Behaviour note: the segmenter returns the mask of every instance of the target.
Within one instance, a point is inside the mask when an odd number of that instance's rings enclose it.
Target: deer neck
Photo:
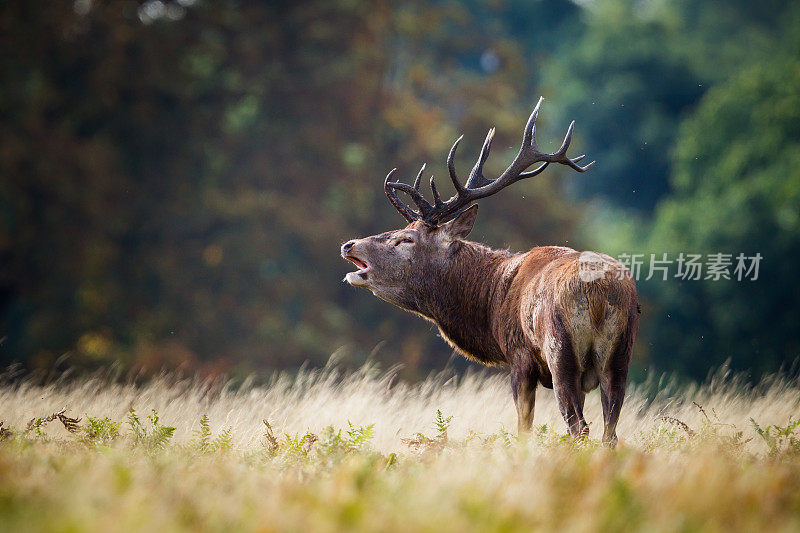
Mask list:
[[[463,242],[455,253],[451,265],[434,278],[422,313],[437,324],[444,338],[465,356],[486,364],[497,364],[505,362],[505,358],[491,328],[497,302],[503,298],[498,292],[503,286],[501,271],[510,254],[504,251],[496,251],[477,243]]]

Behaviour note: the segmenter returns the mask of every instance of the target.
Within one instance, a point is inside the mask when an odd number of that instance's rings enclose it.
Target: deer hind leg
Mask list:
[[[512,368],[511,376],[512,392],[518,417],[518,432],[520,435],[531,430],[533,421],[535,401],[535,394],[538,381],[538,371],[532,367],[530,361],[516,363]]]
[[[589,429],[583,414],[583,401],[586,395],[580,390],[576,379],[564,379],[558,378],[554,375],[553,379],[554,389],[559,409],[564,419],[568,426],[570,435],[576,438],[582,438],[588,436]]]
[[[630,326],[621,334],[607,360],[603,371],[600,376],[601,401],[603,410],[604,424],[603,444],[610,447],[616,447],[617,441],[616,428],[624,400],[628,371],[631,359],[635,328]]]
[[[625,381],[613,377],[606,380],[601,380],[601,400],[603,411],[604,422],[603,445],[610,447],[616,447],[617,441],[616,428],[624,399],[625,389]]]
[[[555,331],[557,342],[549,344],[553,346],[551,352],[546,354],[546,359],[550,366],[553,378],[553,387],[561,414],[568,426],[570,435],[577,438],[582,438],[588,435],[589,429],[583,414],[583,409],[585,394],[581,389],[581,372],[569,334],[563,326],[563,322],[557,320]]]

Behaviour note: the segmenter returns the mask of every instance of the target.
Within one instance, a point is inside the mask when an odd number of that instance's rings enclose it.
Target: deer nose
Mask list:
[[[356,241],[352,240],[342,245],[341,250],[342,255],[344,255],[348,254],[355,244]]]

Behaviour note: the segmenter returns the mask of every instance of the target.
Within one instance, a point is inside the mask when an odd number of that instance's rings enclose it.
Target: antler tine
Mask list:
[[[392,204],[403,217],[410,223],[421,218],[420,213],[415,212],[400,200],[395,191],[394,183],[390,183],[390,177],[398,170],[394,167],[386,176],[384,184],[384,189],[385,193]]]
[[[568,128],[567,132],[561,146],[555,153],[560,154],[566,155],[566,151],[570,144],[572,139],[572,135],[574,130],[575,121],[573,120],[570,124]]]
[[[519,181],[519,180],[535,176],[541,173],[549,166],[550,162],[545,162],[534,170],[520,173],[514,181]],[[583,157],[585,156],[580,156]]]
[[[535,123],[537,119],[540,108],[543,102],[543,98],[541,95],[526,124],[523,135],[523,140],[520,152],[524,151],[530,147],[536,152],[539,152],[536,138]]]
[[[552,153],[542,153],[535,147],[533,155],[535,161],[544,161],[548,163],[559,163],[569,166],[579,172],[585,172],[596,162],[593,161],[587,165],[583,166],[575,164],[586,156],[584,155],[574,158],[567,157],[566,152],[570,145],[574,129],[575,121],[573,120],[570,124],[564,139],[559,149]],[[544,170],[544,165],[531,172],[525,172],[520,175],[520,179],[538,174],[542,170]],[[534,135],[534,144],[535,142],[535,133]]]
[[[471,171],[466,184],[466,189],[481,187],[490,183],[490,181],[483,174],[483,166],[488,157],[491,147],[495,132],[495,128],[493,126],[488,132],[480,153],[478,160]]]
[[[514,181],[519,181],[519,180],[535,176],[539,174],[545,170],[550,164],[549,162],[545,162],[534,170],[521,173]],[[572,163],[576,163],[582,160],[587,156],[581,155],[576,157],[569,160]],[[594,165],[595,161],[593,161],[584,167],[576,167],[579,169],[584,169],[578,171],[584,172]]]
[[[568,165],[575,170],[580,172],[584,172],[593,166],[595,162],[595,160],[584,166],[580,166],[575,164],[586,156],[582,155],[573,159],[571,159],[566,156],[566,152],[571,142],[575,123],[574,119],[570,124],[570,125],[560,148],[553,154],[562,157],[557,162]]]
[[[445,204],[441,200],[439,193],[435,185],[434,176],[431,176],[430,183],[430,187],[433,195],[435,208],[440,208]]]
[[[455,142],[452,147],[448,155],[447,160],[447,165],[450,177],[453,184],[456,190],[457,194],[465,193],[466,189],[459,181],[455,169],[454,158],[457,148],[459,144],[463,138],[463,133]]]
[[[422,166],[417,175],[413,186],[415,190],[419,190],[419,188],[421,180],[422,175],[426,167],[426,163],[423,163]]]
[[[575,164],[586,156],[583,155],[578,158],[574,158],[572,159],[566,158],[565,164],[569,166],[575,170],[582,173],[587,171],[596,163],[596,159],[592,161],[586,165],[582,166]]]
[[[394,189],[404,192],[409,195],[418,208],[422,218],[427,218],[432,210],[433,206],[422,196],[420,192],[409,185],[401,182],[391,182],[387,185]]]

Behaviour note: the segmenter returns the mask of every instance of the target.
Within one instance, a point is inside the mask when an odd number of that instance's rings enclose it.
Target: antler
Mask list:
[[[596,161],[583,166],[576,164],[586,157],[582,155],[571,159],[565,154],[571,142],[575,121],[571,122],[561,147],[554,153],[544,153],[540,151],[536,139],[536,130],[535,123],[543,100],[541,96],[526,125],[520,150],[511,165],[496,179],[487,179],[483,174],[483,165],[488,157],[495,131],[494,127],[489,130],[477,161],[471,171],[465,185],[462,185],[457,176],[454,163],[455,154],[463,135],[456,140],[449,153],[447,160],[448,172],[457,193],[444,203],[440,198],[432,175],[430,182],[434,203],[429,203],[418,190],[425,167],[424,163],[416,178],[413,186],[400,182],[391,182],[390,178],[397,169],[392,169],[386,177],[384,188],[388,198],[409,223],[419,219],[432,227],[454,218],[474,201],[494,194],[517,181],[538,175],[551,163],[564,164],[579,172],[586,172]],[[414,210],[400,200],[395,191],[401,191],[407,193],[419,210]],[[536,163],[544,163],[531,171],[525,171]]]

